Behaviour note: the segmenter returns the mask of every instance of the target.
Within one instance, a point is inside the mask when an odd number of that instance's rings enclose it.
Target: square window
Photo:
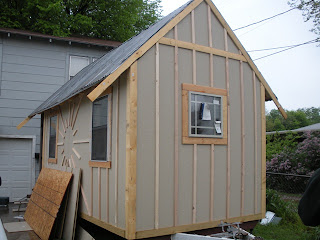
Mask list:
[[[182,144],[214,144],[227,145],[227,91],[224,89],[219,89],[211,87],[202,86],[190,84],[182,84]]]
[[[211,94],[202,93],[189,91],[189,137],[223,137],[222,114],[222,96],[215,95]]]
[[[89,57],[71,56],[70,55],[69,72],[69,80],[71,79],[79,72],[85,67],[88,65],[89,65],[90,60]]]

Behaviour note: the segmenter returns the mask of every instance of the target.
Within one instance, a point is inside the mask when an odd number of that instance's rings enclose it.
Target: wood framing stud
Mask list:
[[[262,183],[261,190],[261,211],[263,215],[265,214],[266,210],[266,126],[265,107],[265,100],[264,102],[265,96],[265,89],[262,83],[260,84],[261,94],[261,155],[262,153],[261,160],[261,185]]]
[[[218,49],[206,46],[200,45],[193,43],[163,37],[159,41],[160,44],[172,46],[177,46],[177,47],[195,51],[197,52],[201,52],[210,54],[223,57],[229,57],[230,59],[239,60],[244,62],[248,62],[247,61],[244,56],[239,54],[233,53]]]
[[[258,137],[257,118],[257,95],[256,90],[257,92],[256,85],[256,79],[254,71],[252,71],[253,88],[253,92],[254,110],[253,108],[254,114],[254,124],[255,134],[254,139],[255,137],[254,144],[254,163],[255,167],[254,182],[254,213],[257,214],[258,212],[258,175],[257,177],[258,171]]]
[[[198,223],[173,227],[163,228],[152,230],[138,231],[136,235],[137,240],[138,239],[142,239],[155,237],[160,236],[169,235],[181,232],[188,232],[197,230],[213,228],[218,226],[221,222],[221,221],[229,223],[240,222],[246,222],[250,221],[259,220],[261,219],[261,214],[256,214],[258,215],[251,215],[226,219],[224,219],[213,221],[206,222],[202,223]]]
[[[137,78],[137,62],[134,62],[130,68],[129,75],[127,79],[127,119],[126,142],[126,183],[125,206],[126,231],[125,234],[127,239],[135,239],[136,227],[136,175],[137,141]]]
[[[245,197],[244,193],[245,183],[245,110],[244,91],[244,86],[243,67],[243,63],[244,62],[240,61],[240,90],[241,102],[240,100],[241,108],[241,195],[240,216],[243,216],[244,210],[244,203]]]
[[[155,160],[155,229],[159,229],[159,192],[160,172],[159,174],[160,166],[160,152],[159,148],[160,142],[160,126],[159,119],[160,102],[159,97],[160,99],[160,88],[159,84],[160,78],[160,68],[159,63],[160,65],[159,47],[159,43],[156,43],[156,70],[155,89],[156,103],[155,110],[156,108],[155,124],[156,128],[155,141],[155,149],[156,153]]]
[[[26,118],[16,127],[18,130],[22,128],[34,115]]]
[[[174,157],[174,226],[178,226],[178,206],[179,200],[178,196],[179,192],[179,133],[179,95],[178,97],[179,91],[179,74],[178,65],[179,67],[178,61],[179,57],[178,56],[178,48],[179,47],[175,46],[174,67],[174,73],[175,91],[174,96],[175,100],[174,119],[174,132],[174,152],[175,150]],[[176,25],[174,28],[174,36],[175,40],[178,40],[178,29]]]
[[[115,203],[115,217],[114,215],[115,221],[115,225],[118,226],[118,170],[119,152],[119,98],[120,100],[119,93],[119,81],[117,82],[116,95],[116,113],[115,115],[116,119],[115,123],[116,127],[116,132],[115,151],[115,160],[114,158],[115,172],[115,199],[114,197]]]

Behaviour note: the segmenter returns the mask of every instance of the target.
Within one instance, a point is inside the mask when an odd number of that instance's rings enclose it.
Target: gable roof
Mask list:
[[[107,40],[89,37],[61,37],[50,35],[34,32],[26,30],[17,29],[5,28],[0,28],[0,33],[4,33],[9,35],[13,34],[23,36],[38,38],[55,40],[57,41],[61,41],[75,43],[90,45],[95,46],[106,47],[110,47],[114,48],[119,46],[122,42]]]
[[[30,119],[35,115],[58,105],[81,92],[89,88],[98,84],[92,92],[87,97],[92,101],[98,98],[124,71],[135,61],[139,58],[185,17],[202,2],[205,1],[211,8],[211,9],[228,33],[231,38],[247,60],[266,90],[267,95],[271,97],[282,114],[286,119],[286,114],[271,89],[242,45],[213,3],[209,0],[191,0],[147,29],[136,35],[115,49],[109,52],[94,62],[83,69],[74,77],[60,88],[34,111],[21,123],[16,128],[20,128]]]

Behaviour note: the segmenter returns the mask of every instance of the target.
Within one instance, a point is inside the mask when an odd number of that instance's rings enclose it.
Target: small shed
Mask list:
[[[17,127],[20,127],[36,114],[42,114],[42,159],[43,167],[49,168],[53,165],[80,167],[82,171],[80,202],[80,217],[127,239],[141,239],[215,227],[222,222],[242,222],[258,220],[264,217],[266,205],[265,198],[265,100],[273,100],[285,118],[285,113],[271,89],[237,38],[212,2],[208,0],[192,0],[147,29],[86,67],[51,96]]]

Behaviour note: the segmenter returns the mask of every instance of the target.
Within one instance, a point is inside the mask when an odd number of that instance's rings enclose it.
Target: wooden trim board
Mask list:
[[[208,229],[216,227],[221,223],[221,221],[229,223],[240,222],[245,222],[249,221],[260,220],[261,218],[261,214],[257,214],[255,215],[251,215],[220,220],[211,221],[207,222],[192,224],[173,227],[164,228],[149,230],[141,231],[137,231],[136,235],[136,239],[150,238],[153,237],[169,235],[177,233],[195,231],[197,230]]]
[[[125,236],[128,239],[135,239],[136,227],[136,169],[137,147],[137,79],[137,62],[134,62],[130,68],[129,75],[127,79],[127,118],[126,141],[126,171],[125,212],[126,233]]]
[[[89,161],[88,164],[90,167],[94,167],[107,168],[111,168],[111,162],[109,161]]]
[[[265,94],[265,89],[263,85],[264,84],[260,84],[261,94],[261,162],[261,211],[263,215],[264,215],[266,211],[266,126],[265,107],[265,100],[264,102]]]
[[[247,61],[244,56],[239,54],[233,53],[218,49],[193,43],[163,37],[159,41],[160,44],[171,46],[177,46],[177,47],[200,52],[211,54],[218,56],[224,57],[228,57],[231,59],[239,60],[244,62],[248,62]]]
[[[116,234],[121,237],[125,238],[125,230],[107,223],[95,218],[84,213],[80,213],[80,217],[85,220],[90,222],[113,233]]]

